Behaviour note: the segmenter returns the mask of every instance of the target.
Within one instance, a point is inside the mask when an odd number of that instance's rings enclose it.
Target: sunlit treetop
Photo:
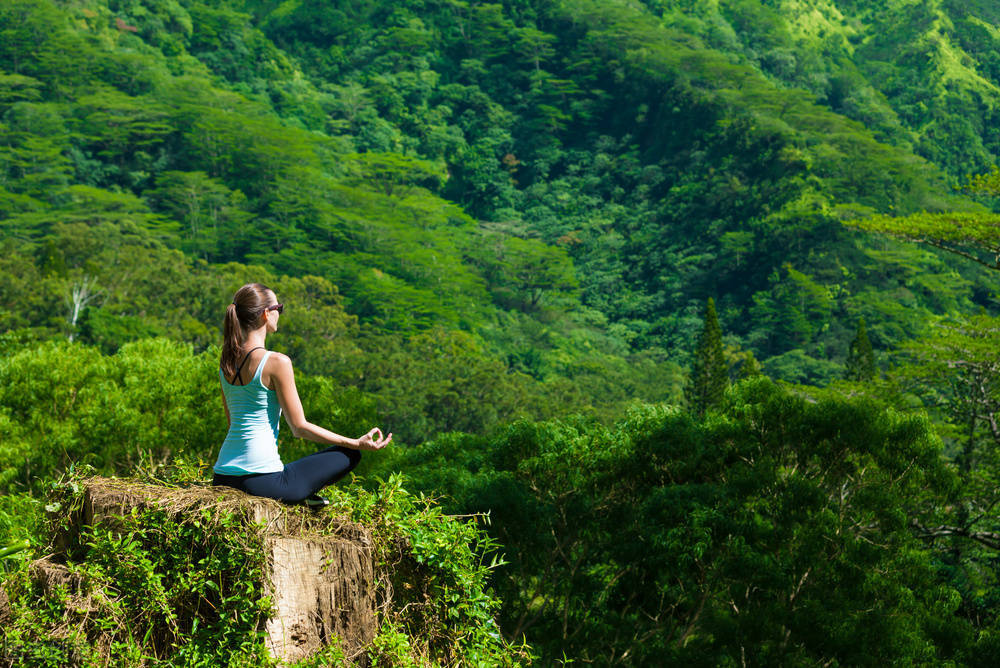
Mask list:
[[[981,210],[975,211],[955,211],[940,213],[922,212],[906,216],[878,215],[846,221],[847,225],[874,232],[888,234],[905,240],[923,243],[958,255],[995,270],[1000,270],[1000,215]],[[1000,169],[996,166],[988,173],[970,176],[962,189],[970,195],[982,197],[997,197],[1000,193]]]

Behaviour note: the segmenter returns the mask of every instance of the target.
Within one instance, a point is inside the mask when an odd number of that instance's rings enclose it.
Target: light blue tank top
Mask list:
[[[244,475],[254,473],[281,472],[284,467],[277,450],[277,441],[281,411],[275,392],[265,387],[261,380],[262,370],[271,352],[267,351],[263,356],[252,379],[245,385],[235,385],[228,382],[220,368],[219,372],[221,383],[230,415],[230,426],[214,467],[215,472],[224,475]]]

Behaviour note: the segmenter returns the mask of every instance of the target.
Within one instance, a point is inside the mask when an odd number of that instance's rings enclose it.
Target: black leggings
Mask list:
[[[304,457],[285,465],[283,470],[279,472],[235,476],[216,473],[213,478],[213,485],[229,486],[243,491],[251,495],[272,498],[287,503],[299,503],[325,486],[333,484],[355,468],[361,460],[361,452],[339,446],[334,446],[327,449]]]

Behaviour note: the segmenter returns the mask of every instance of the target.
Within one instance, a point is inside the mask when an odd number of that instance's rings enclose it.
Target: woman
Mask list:
[[[277,302],[274,292],[261,284],[253,283],[240,287],[227,309],[223,329],[224,339],[219,372],[229,429],[214,467],[213,484],[233,487],[253,495],[273,498],[288,503],[304,502],[311,506],[324,506],[329,502],[316,494],[318,490],[337,481],[357,466],[361,458],[360,450],[380,450],[391,441],[392,433],[385,437],[377,427],[358,439],[344,437],[306,421],[296,388],[291,361],[286,355],[265,350],[266,334],[276,331],[283,305]],[[295,436],[332,447],[284,465],[277,450],[279,418],[282,413]]]

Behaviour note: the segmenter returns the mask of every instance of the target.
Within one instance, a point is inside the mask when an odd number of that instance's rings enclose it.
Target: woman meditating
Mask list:
[[[318,490],[339,480],[359,464],[362,450],[379,450],[391,442],[392,434],[384,437],[377,427],[358,439],[344,437],[307,421],[296,389],[291,361],[288,356],[265,350],[266,334],[276,331],[283,308],[272,290],[257,282],[240,287],[227,309],[223,329],[224,338],[219,372],[229,429],[214,467],[213,484],[233,487],[253,495],[272,498],[288,503],[304,502],[311,506],[324,506],[329,502],[316,494]],[[332,446],[284,465],[277,451],[279,418],[283,414],[295,437]]]

